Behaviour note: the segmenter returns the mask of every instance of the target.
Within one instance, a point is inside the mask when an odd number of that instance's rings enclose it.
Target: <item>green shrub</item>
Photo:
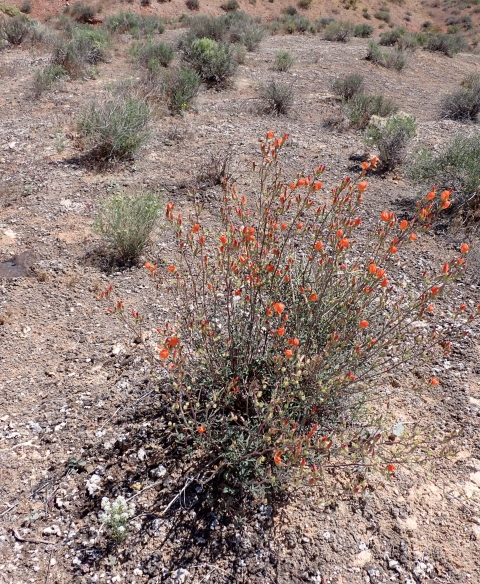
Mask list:
[[[403,27],[399,27],[383,33],[380,36],[379,44],[385,46],[391,46],[396,45],[400,38],[406,35],[408,31]]]
[[[174,50],[172,46],[161,42],[149,42],[143,43],[133,44],[130,50],[130,54],[137,60],[140,65],[148,69],[152,74],[158,72],[161,67],[167,67],[174,58]]]
[[[468,77],[464,80],[460,89],[453,93],[443,97],[441,105],[441,116],[447,118],[457,120],[467,120],[476,121],[480,112],[480,74],[476,74]]]
[[[208,38],[219,42],[225,39],[227,34],[227,22],[225,17],[216,17],[203,15],[199,15],[190,19],[190,29],[189,33],[190,37],[197,38],[197,39]]]
[[[94,223],[94,231],[100,234],[106,241],[119,261],[123,264],[130,264],[137,261],[148,242],[152,232],[159,218],[160,211],[163,205],[162,201],[157,194],[149,192],[130,195],[124,194],[118,194],[106,200],[100,201],[97,214]]]
[[[312,0],[299,0],[298,4],[299,8],[306,10],[309,9],[312,3]]]
[[[2,38],[13,45],[20,45],[26,38],[31,28],[31,22],[25,15],[21,15],[7,18],[2,17],[0,21],[0,38]]]
[[[425,49],[434,52],[440,52],[451,58],[461,52],[469,51],[469,44],[463,35],[459,33],[451,35],[449,34],[442,34],[438,33],[429,35],[425,45]]]
[[[356,26],[355,27],[353,33],[355,37],[363,38],[367,38],[371,37],[374,31],[374,29],[371,25],[365,24],[361,24]]]
[[[451,139],[440,152],[424,149],[419,150],[413,157],[408,169],[410,177],[414,180],[426,185],[437,184],[441,190],[454,188],[453,203],[452,208],[453,212],[463,209],[467,212],[480,208],[480,135],[469,137],[457,136]]]
[[[374,15],[376,19],[383,21],[388,24],[391,22],[391,17],[390,12],[389,12],[385,10],[378,10]]]
[[[403,50],[397,49],[388,52],[382,51],[379,45],[373,41],[370,41],[368,47],[367,59],[378,65],[388,68],[392,68],[398,71],[402,71],[405,67],[407,62],[406,54]]]
[[[372,117],[365,133],[365,140],[368,145],[374,146],[378,149],[380,161],[380,167],[386,170],[392,170],[404,162],[406,154],[406,148],[409,141],[413,138],[417,131],[417,126],[415,120],[412,116],[399,113],[386,118]]]
[[[55,45],[57,38],[55,31],[41,23],[35,20],[32,20],[28,36],[29,41],[32,45],[41,44],[50,49]]]
[[[351,126],[358,129],[362,129],[366,128],[372,116],[375,115],[382,117],[387,117],[397,112],[398,108],[397,104],[392,100],[381,95],[372,95],[356,94],[352,99],[344,103],[343,110],[345,115],[349,121]]]
[[[21,5],[20,10],[23,14],[30,14],[32,9],[32,7],[31,0],[24,0]]]
[[[227,30],[225,37],[229,42],[238,44],[239,43],[244,45],[249,52],[253,51],[257,48],[264,36],[265,30],[261,23],[255,20],[243,12],[239,11],[230,13],[224,17]]]
[[[219,6],[226,12],[232,12],[237,11],[240,7],[238,0],[227,0],[227,1]]]
[[[121,12],[107,16],[104,21],[104,26],[109,32],[114,33],[116,32],[121,33],[130,32],[134,36],[138,37],[141,33],[145,36],[150,36],[156,32],[160,34],[164,32],[165,28],[163,21],[160,17],[153,15],[145,15],[135,14],[131,12]]]
[[[199,0],[186,0],[186,4],[187,8],[193,11],[195,11],[199,10],[200,5],[199,4]]]
[[[75,2],[73,6],[69,10],[70,15],[79,23],[87,23],[95,17],[96,13],[96,9],[91,6],[83,4],[82,2]]]
[[[364,77],[359,74],[350,74],[346,76],[335,80],[332,85],[332,89],[334,93],[342,98],[342,100],[349,101],[356,95],[364,93],[365,86]]]
[[[14,6],[9,5],[4,3],[0,3],[0,12],[9,16],[12,17],[21,15],[21,11],[17,8]]]
[[[278,71],[283,72],[287,71],[293,67],[295,63],[295,59],[293,57],[288,51],[283,50],[279,51],[275,54],[275,67]]]
[[[294,6],[290,5],[289,6],[285,8],[282,12],[287,15],[290,16],[296,16],[298,13],[297,9]]]
[[[317,19],[314,24],[314,26],[317,32],[319,32],[325,29],[330,23],[334,23],[337,22],[335,18],[331,17],[324,17]]]
[[[71,76],[76,77],[85,73],[89,66],[93,66],[107,59],[107,51],[110,41],[108,34],[104,29],[94,29],[90,27],[75,27],[72,38],[69,41],[62,38],[56,38],[52,56],[52,60],[53,64],[59,65],[65,69]]]
[[[447,295],[452,281],[462,273],[463,267],[451,260],[448,276],[442,273],[443,260],[422,276],[423,267],[397,287],[398,255],[427,230],[431,215],[401,222],[392,212],[362,212],[364,181],[345,180],[333,190],[334,197],[324,196],[320,208],[311,201],[318,198],[322,167],[306,178],[299,173],[290,187],[280,171],[282,139],[270,133],[261,144],[262,152],[252,204],[242,199],[232,183],[225,184],[218,230],[206,229],[200,206],[180,225],[174,205],[167,205],[167,218],[175,232],[178,252],[172,251],[173,262],[167,267],[146,265],[173,303],[175,317],[159,329],[158,381],[164,421],[177,454],[197,463],[192,470],[200,484],[214,483],[222,501],[239,503],[246,494],[260,502],[273,491],[288,489],[294,494],[301,484],[316,484],[329,476],[325,491],[342,485],[357,492],[369,492],[370,477],[391,474],[402,461],[412,462],[443,439],[436,433],[418,439],[397,419],[388,417],[388,405],[382,397],[387,372],[402,380],[412,367],[424,369],[438,350],[439,358],[455,322],[450,315],[442,328],[423,316],[438,288]],[[366,214],[372,246],[357,245],[358,216]]]
[[[233,45],[234,55],[237,64],[241,65],[245,64],[247,55],[247,51],[246,47],[242,44],[238,43]]]
[[[113,91],[102,101],[93,101],[86,107],[81,116],[78,124],[80,133],[84,140],[87,147],[92,149],[92,154],[100,159],[120,159],[131,158],[138,148],[144,144],[149,136],[148,127],[151,117],[150,109],[145,101],[126,91]]]
[[[43,92],[51,88],[52,85],[57,81],[68,76],[67,71],[62,67],[56,64],[52,64],[38,70],[34,74],[33,96],[37,98],[40,97]]]
[[[204,82],[210,85],[222,87],[227,85],[236,72],[238,64],[235,58],[235,52],[233,47],[228,44],[222,44],[208,38],[194,39],[187,45],[182,47],[183,59],[190,64]]]
[[[283,83],[272,81],[261,87],[259,92],[261,100],[261,112],[276,115],[285,115],[291,110],[293,103],[294,96],[292,86]]]
[[[173,113],[183,113],[189,109],[198,92],[201,80],[196,72],[187,68],[181,67],[169,70],[165,74],[165,92],[168,109]]]
[[[335,21],[328,24],[323,32],[323,37],[325,40],[339,42],[347,42],[349,41],[354,29],[353,25],[349,22],[340,22]]]

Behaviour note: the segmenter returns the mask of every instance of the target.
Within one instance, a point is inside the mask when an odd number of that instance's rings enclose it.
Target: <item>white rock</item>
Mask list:
[[[60,538],[62,534],[60,529],[59,526],[54,524],[52,526],[44,528],[42,533],[45,535],[56,535]]]
[[[180,568],[171,573],[171,577],[173,583],[174,582],[177,584],[184,584],[190,575],[189,571],[183,568]]]
[[[93,474],[86,482],[86,488],[89,494],[92,496],[98,491],[100,490],[101,477],[97,474]]]

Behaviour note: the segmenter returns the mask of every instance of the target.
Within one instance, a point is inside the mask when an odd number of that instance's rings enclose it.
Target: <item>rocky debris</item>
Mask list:
[[[0,263],[0,279],[9,279],[26,277],[30,276],[34,276],[32,269],[37,260],[36,255],[31,249],[14,256],[9,260]]]

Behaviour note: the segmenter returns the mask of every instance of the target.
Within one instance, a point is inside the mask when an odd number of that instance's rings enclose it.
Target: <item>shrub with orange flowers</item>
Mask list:
[[[382,403],[371,403],[377,387],[388,374],[429,359],[444,343],[443,331],[425,320],[432,304],[448,292],[451,282],[463,273],[468,245],[449,264],[449,268],[432,275],[420,274],[421,286],[402,281],[398,265],[404,252],[426,230],[443,203],[440,195],[424,197],[415,218],[399,220],[391,210],[383,212],[366,245],[358,233],[363,200],[369,197],[365,169],[356,181],[346,178],[333,191],[322,191],[322,166],[288,181],[283,177],[278,156],[289,136],[277,137],[271,131],[261,142],[262,162],[254,167],[259,179],[258,193],[249,201],[229,181],[224,182],[219,227],[209,231],[199,203],[189,219],[181,216],[170,202],[167,208],[167,219],[174,229],[177,247],[174,264],[149,271],[176,302],[176,320],[160,328],[159,365],[165,372],[162,390],[168,402],[167,418],[185,452],[197,457],[202,481],[219,478],[225,492],[251,492],[257,497],[295,481],[316,482],[333,469],[346,473],[356,491],[368,488],[368,473],[381,469],[387,476],[412,455],[412,441],[403,427],[393,426]]]

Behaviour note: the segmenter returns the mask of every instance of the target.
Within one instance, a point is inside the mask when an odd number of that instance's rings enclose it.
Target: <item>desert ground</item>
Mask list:
[[[426,371],[411,369],[400,385],[387,377],[381,386],[398,419],[456,432],[453,457],[433,460],[426,467],[404,465],[388,480],[377,479],[375,491],[366,499],[344,491],[331,500],[328,483],[289,492],[282,502],[251,506],[249,512],[225,515],[203,504],[202,490],[188,489],[164,512],[185,481],[186,461],[171,458],[159,439],[162,427],[158,389],[152,374],[156,329],[170,312],[170,299],[157,290],[143,263],[168,264],[173,254],[172,238],[160,224],[137,264],[126,268],[108,261],[103,240],[91,227],[100,201],[117,192],[154,191],[188,215],[197,183],[211,227],[215,229],[221,187],[197,181],[203,167],[229,153],[239,192],[253,193],[252,162],[258,159],[259,139],[269,131],[290,136],[281,158],[288,176],[325,164],[324,184],[331,189],[345,176],[357,173],[350,158],[366,151],[361,131],[326,122],[341,117],[341,101],[332,92],[332,81],[348,73],[362,73],[369,92],[395,99],[402,111],[415,116],[419,131],[408,146],[410,153],[420,144],[440,150],[453,135],[478,135],[479,125],[439,117],[441,96],[454,91],[466,76],[480,72],[480,54],[466,51],[453,57],[421,50],[412,53],[403,72],[385,68],[366,60],[368,39],[353,38],[347,43],[329,42],[314,34],[267,35],[238,69],[231,86],[220,91],[202,86],[191,108],[181,115],[170,115],[163,103],[155,103],[150,138],[132,159],[96,167],[86,162],[76,120],[89,100],[105,95],[111,83],[141,75],[129,54],[130,34],[116,35],[106,62],[98,64],[95,77],[64,80],[38,97],[31,97],[34,71],[48,63],[50,53],[41,46],[5,46],[0,52],[0,581],[6,584],[53,583],[280,583],[354,584],[361,583],[480,583],[480,329],[477,320],[449,358],[432,363],[441,385],[416,387]],[[455,255],[464,240],[472,246],[465,277],[455,284],[454,302],[476,306],[480,301],[480,258],[472,226],[453,221],[424,237],[406,260],[412,268],[439,266]],[[364,226],[372,225],[385,208],[401,213],[422,190],[402,169],[369,175]],[[124,543],[114,544],[99,519],[101,497],[121,495],[135,500],[138,524]],[[288,114],[277,116],[260,111],[259,86],[273,79],[293,87],[293,104]],[[140,337],[107,309],[117,300],[146,317]],[[240,6],[270,21],[284,6],[274,2]],[[63,10],[63,2],[33,3],[32,17],[43,19]],[[174,2],[144,8],[174,20],[184,8]],[[275,71],[275,54],[286,49],[296,61],[288,72]],[[186,29],[178,22],[158,37],[173,45]],[[420,27],[428,10],[441,11],[421,5],[414,11],[412,26]],[[112,298],[101,302],[95,298],[112,284]],[[329,16],[331,7],[314,6],[311,14]],[[392,4],[392,14],[403,14],[410,6]],[[204,13],[219,14],[218,8],[205,3]],[[106,3],[103,14],[119,7]]]

